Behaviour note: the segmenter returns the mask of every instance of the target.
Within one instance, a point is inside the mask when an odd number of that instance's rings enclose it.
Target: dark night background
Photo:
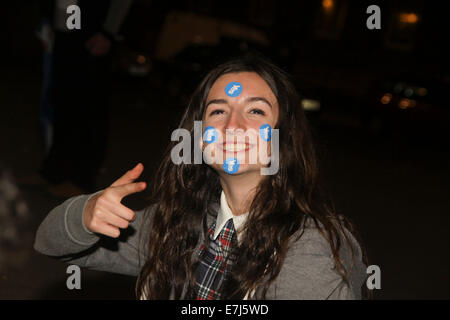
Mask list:
[[[450,257],[448,253],[448,227],[450,222],[449,125],[450,116],[449,11],[437,1],[359,1],[333,0],[292,2],[288,1],[255,1],[229,2],[187,1],[170,5],[165,2],[140,0],[134,2],[121,30],[122,40],[113,47],[111,63],[113,89],[110,93],[111,127],[106,160],[96,181],[99,190],[107,186],[139,161],[145,165],[143,180],[150,182],[172,133],[176,127],[189,95],[207,68],[223,58],[240,52],[255,51],[263,53],[291,74],[305,101],[320,103],[320,110],[307,110],[318,148],[323,186],[335,203],[336,209],[354,220],[369,255],[369,263],[381,267],[381,289],[374,291],[374,299],[450,299]],[[39,123],[39,107],[42,83],[42,47],[33,32],[40,20],[37,2],[4,1],[0,23],[1,44],[0,56],[0,169],[10,171],[18,180],[38,170],[44,152]],[[10,217],[18,235],[14,241],[0,242],[0,299],[133,299],[135,278],[86,270],[82,270],[82,289],[70,291],[66,287],[66,265],[37,253],[32,247],[37,227],[48,212],[64,200],[53,197],[40,187],[19,186],[20,195],[28,205],[29,211],[21,217]],[[376,3],[381,9],[381,30],[370,30],[366,27],[367,7]],[[134,209],[143,208],[148,194],[132,195],[126,202]],[[188,28],[180,26],[184,18],[192,22]]]

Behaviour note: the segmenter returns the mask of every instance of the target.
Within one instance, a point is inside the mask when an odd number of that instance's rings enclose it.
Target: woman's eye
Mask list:
[[[221,114],[225,111],[219,109],[212,111],[210,114],[210,116],[215,115]]]
[[[253,114],[265,115],[265,112],[260,109],[252,109],[250,112]]]

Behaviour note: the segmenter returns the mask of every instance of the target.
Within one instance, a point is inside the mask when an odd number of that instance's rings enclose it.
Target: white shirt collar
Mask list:
[[[240,240],[242,232],[242,228],[248,216],[248,212],[237,216],[233,214],[227,202],[225,194],[222,189],[220,204],[220,208],[218,213],[214,235],[214,241],[218,236],[228,220],[231,218],[233,219],[234,226],[237,231],[238,242]]]

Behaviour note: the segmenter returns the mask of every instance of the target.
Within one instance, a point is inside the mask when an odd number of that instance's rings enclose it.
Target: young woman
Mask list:
[[[173,150],[178,142],[171,142],[153,183],[152,202],[145,210],[134,212],[120,203],[123,197],[146,188],[145,182],[134,183],[144,168],[139,164],[107,188],[92,195],[82,195],[68,200],[51,211],[38,229],[35,245],[37,251],[89,268],[138,276],[136,291],[138,298],[157,299],[359,299],[366,276],[365,256],[354,236],[354,230],[346,218],[338,215],[321,198],[318,190],[316,160],[309,130],[296,90],[285,73],[265,60],[254,56],[247,56],[219,65],[207,74],[194,93],[179,126],[189,131],[194,152],[197,146],[208,152],[210,161],[205,164],[173,161]],[[246,161],[256,149],[265,151],[278,162],[277,169],[271,174],[263,175],[261,170],[271,165],[257,157],[257,161]],[[117,240],[117,250],[108,249],[99,245],[102,236],[117,238],[124,229],[140,230]],[[273,144],[266,143],[260,129],[269,127],[276,131],[279,145],[272,150]],[[215,139],[205,135],[195,140],[195,121],[202,121],[203,131],[213,130]],[[236,142],[242,137],[242,132],[248,133],[243,142]]]

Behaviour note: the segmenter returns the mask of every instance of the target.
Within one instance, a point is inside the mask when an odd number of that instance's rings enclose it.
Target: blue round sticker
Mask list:
[[[227,158],[224,162],[223,167],[224,171],[230,174],[234,174],[238,171],[239,167],[239,163],[237,159],[235,158]]]
[[[242,85],[238,82],[231,82],[225,87],[225,91],[227,95],[231,97],[235,97],[240,95],[242,91]]]
[[[259,132],[262,139],[266,141],[270,141],[271,139],[271,131],[272,129],[270,125],[268,124],[264,124],[259,128]]]
[[[215,128],[211,126],[209,126],[205,128],[203,136],[203,140],[208,143],[212,143],[216,141],[218,136],[218,134]]]

